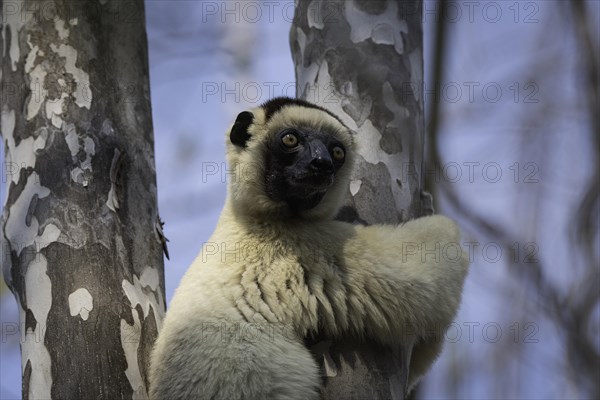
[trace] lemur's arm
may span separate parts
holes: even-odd
[[[343,247],[343,265],[348,276],[347,295],[348,303],[355,308],[349,315],[362,317],[365,330],[368,336],[387,344],[393,345],[416,343],[411,363],[411,382],[424,373],[439,354],[444,331],[454,318],[460,303],[463,284],[468,268],[468,254],[460,247],[460,233],[456,224],[444,216],[431,216],[410,221],[398,227],[377,225],[365,227],[357,226],[353,237],[347,240]]]

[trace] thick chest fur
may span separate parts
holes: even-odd
[[[238,260],[239,297],[233,299],[235,306],[246,321],[256,323],[282,324],[282,328],[303,336],[310,332],[323,331],[336,333],[348,327],[348,314],[345,282],[346,276],[343,260],[340,256],[341,244],[336,244],[329,238],[317,236],[309,240],[294,237],[279,238],[259,247],[252,246],[252,240],[242,241],[242,248],[247,248]]]

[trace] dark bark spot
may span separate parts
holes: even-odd
[[[401,134],[398,134],[398,130],[402,131],[403,128],[395,127],[387,128],[383,131],[381,140],[380,140],[379,144],[382,150],[389,154],[401,153],[403,149],[401,139]]]
[[[338,213],[335,218],[337,220],[350,223],[355,223],[359,218],[359,216],[357,212],[354,207],[348,206],[343,206],[338,212]]]
[[[13,182],[9,182],[8,193],[6,204],[7,206],[15,203],[25,187],[27,180],[28,176],[32,170],[31,168],[20,168],[16,169],[16,165],[8,165],[6,162],[5,167],[7,169],[6,176],[12,176],[13,173],[19,175],[16,186]]]
[[[386,0],[362,0],[360,1],[355,1],[355,5],[362,11],[374,15],[381,14],[386,10],[388,1]]]
[[[30,382],[32,371],[31,361],[29,360],[28,359],[25,368],[23,372],[22,383],[22,392],[23,400],[29,400],[29,392]]]
[[[376,165],[358,164],[358,175],[363,177],[362,182],[361,189],[354,197],[357,204],[377,204],[377,207],[368,207],[363,209],[361,215],[364,220],[367,224],[382,223],[390,223],[395,224],[401,222],[397,217],[397,212],[391,186],[383,184],[382,182],[394,182],[391,177],[387,168],[382,162]]]
[[[31,223],[31,219],[35,211],[38,199],[39,198],[37,194],[34,194],[30,202],[26,216],[25,220],[26,226],[30,227]]]
[[[422,216],[426,216],[435,214],[434,202],[432,196],[429,192],[421,190],[418,194],[419,198],[417,201],[417,190],[416,188],[414,193],[413,191],[413,202],[418,206],[417,213],[417,217]]]
[[[158,331],[155,320],[155,311],[151,306],[148,316],[142,325],[140,340],[140,344],[138,348],[138,362],[141,374],[144,378],[146,387],[149,387],[148,374],[150,363],[150,355],[156,338],[158,334]]]
[[[37,322],[33,313],[30,309],[26,309],[25,322],[25,333],[30,328],[34,331],[35,331],[37,323]],[[40,329],[45,329],[45,327],[40,327]],[[40,332],[36,332],[36,336],[38,333]]]

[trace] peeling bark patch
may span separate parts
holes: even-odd
[[[21,140],[17,147],[14,136],[15,122],[15,110],[9,110],[5,104],[2,108],[0,120],[0,129],[5,140],[5,161],[6,165],[19,165],[19,169],[10,175],[13,183],[18,184],[20,176],[20,170],[35,167],[36,159],[34,149],[36,147],[34,138],[30,137]]]
[[[114,134],[114,129],[112,123],[109,119],[105,119],[102,124],[100,131],[101,134],[103,135],[107,135],[109,136]]]
[[[121,343],[127,362],[127,368],[125,373],[129,381],[134,392],[134,397],[142,395],[146,392],[146,387],[139,368],[138,357],[138,348],[140,344],[141,332],[141,325],[140,316],[137,310],[141,308],[142,313],[144,318],[148,317],[151,310],[155,321],[157,329],[160,330],[162,322],[165,307],[160,288],[160,278],[158,272],[155,268],[146,267],[139,278],[135,274],[133,277],[133,284],[126,280],[122,280],[122,287],[125,294],[130,303],[134,325],[129,325],[125,319],[121,319]]]
[[[65,22],[59,18],[57,16],[54,21],[55,25],[55,29],[57,30],[58,36],[61,40],[65,40],[69,35],[69,29],[65,27]]]
[[[93,299],[91,295],[88,290],[84,288],[80,288],[70,294],[68,298],[70,314],[72,316],[79,315],[85,322],[88,318],[90,313],[93,309]]]
[[[65,140],[70,151],[73,161],[80,165],[71,170],[70,177],[76,183],[86,186],[89,184],[88,179],[89,174],[91,177],[92,167],[92,158],[95,154],[95,143],[91,137],[86,137],[80,138],[80,136],[77,132],[75,125],[70,123],[63,126],[63,132],[65,136]],[[79,161],[78,155],[82,149],[85,154],[85,158],[83,161]]]
[[[37,202],[37,199],[47,197],[50,193],[50,189],[40,186],[38,174],[33,172],[29,177],[23,190],[13,205],[10,206],[9,216],[6,222],[5,229],[5,234],[11,246],[16,252],[20,256],[22,250],[25,248],[35,244],[35,251],[38,252],[57,240],[60,235],[60,230],[56,225],[52,224],[46,225],[41,235],[38,235],[39,225],[37,218],[33,214],[35,210],[30,210],[30,205],[32,201]]]
[[[314,63],[302,68],[303,74],[298,76],[296,84],[297,86],[297,94],[302,98],[313,101],[318,103],[315,99],[310,96],[314,93],[310,93],[311,88],[319,88],[319,91],[323,89],[328,86],[313,86],[318,79],[321,79],[321,68],[327,68],[325,61],[321,65]],[[296,66],[296,70],[298,71],[300,67]],[[315,96],[320,96],[317,92]],[[326,83],[330,84],[331,80]]]
[[[355,137],[359,154],[365,159],[365,161],[371,164],[377,164],[381,162],[387,165],[390,161],[390,156],[382,151],[376,146],[372,145],[375,143],[379,143],[382,137],[380,133],[373,125],[370,120],[366,120],[361,129],[361,134]]]
[[[123,154],[116,147],[114,150],[113,157],[109,174],[111,184],[109,192],[107,197],[106,206],[112,211],[116,213],[120,206],[117,193],[117,185],[116,187],[118,173],[123,159]]]
[[[27,42],[31,50],[28,54],[26,58],[25,67],[25,73],[30,73],[34,65],[34,63],[39,51],[39,47],[36,45],[32,44],[31,39],[31,35],[27,35]]]
[[[30,48],[25,63],[25,71],[29,79],[30,92],[26,116],[27,120],[32,120],[37,116],[42,106],[46,102],[46,116],[50,119],[55,127],[60,128],[63,122],[60,116],[63,112],[63,106],[67,97],[73,96],[78,106],[90,109],[92,98],[89,81],[89,74],[76,66],[78,53],[71,45],[49,43],[50,49],[60,57],[65,58],[64,69],[65,73],[71,75],[75,83],[74,93],[70,93],[70,89],[63,78],[56,81],[60,85],[53,85],[63,93],[54,93],[49,95],[44,85],[48,72],[55,73],[59,63],[48,57],[42,62],[35,65],[38,55],[45,55],[36,44],[31,43],[31,35],[27,35],[27,42]],[[68,25],[57,16],[54,21],[54,26],[57,32],[58,40],[65,41],[69,36]],[[53,100],[45,102],[48,95]]]
[[[64,91],[59,98],[52,101],[48,101],[45,105],[45,109],[46,117],[51,120],[52,124],[57,128],[61,129],[63,122],[61,116],[63,112],[63,107],[65,100],[68,96]]]
[[[413,87],[418,88],[422,86],[423,80],[423,58],[421,50],[419,48],[415,48],[409,55],[410,71],[410,76]],[[421,107],[424,102],[421,96],[421,89],[412,91],[417,104],[419,105],[420,111],[422,111],[422,107]]]
[[[293,51],[298,53],[299,54],[299,58],[300,60],[304,60],[304,50],[306,47],[307,38],[305,34],[301,28],[296,26],[295,31],[296,35],[296,39],[292,44]]]
[[[404,53],[404,46],[402,36],[402,32],[407,33],[409,29],[405,20],[398,21],[398,2],[394,1],[386,1],[387,7],[384,12],[375,15],[364,12],[357,7],[354,1],[348,1],[343,3],[345,4],[345,16],[351,28],[350,38],[353,43],[359,43],[370,38],[375,44],[393,45],[398,54]]]
[[[328,62],[324,61],[320,64],[314,63],[307,67],[303,72],[302,79],[299,78],[298,83],[300,89],[299,93],[301,98],[310,99],[309,87],[326,88],[334,93],[319,93],[316,95],[327,97],[330,95],[333,98],[339,97],[332,84],[333,81],[329,72]],[[344,124],[351,130],[356,132],[359,128],[356,122],[344,109],[345,105],[343,101],[334,101],[320,104],[339,117]]]
[[[72,157],[76,157],[79,151],[79,138],[77,134],[76,129],[74,124],[67,124],[64,131],[65,140],[70,151]]]
[[[357,194],[360,189],[362,182],[361,180],[352,180],[350,183],[350,187],[349,187],[351,195],[354,196]]]
[[[144,318],[149,315],[150,308],[152,306],[155,316],[159,317],[156,322],[159,331],[162,323],[162,317],[165,309],[163,300],[159,288],[159,278],[157,269],[146,267],[140,277],[133,275],[133,284],[126,280],[121,281],[123,290],[130,302],[132,310],[139,304],[142,309]]]
[[[61,57],[65,58],[65,68],[66,72],[71,74],[76,84],[76,87],[74,95],[76,104],[80,107],[91,108],[92,94],[90,87],[89,74],[76,66],[78,54],[76,49],[69,45],[61,44],[58,46],[52,43],[51,42],[50,48]]]
[[[145,397],[146,396],[139,397],[140,393],[146,393],[145,384],[142,378],[138,363],[137,353],[140,341],[141,333],[141,324],[138,314],[133,309],[134,324],[133,326],[129,325],[124,319],[121,319],[120,326],[121,340],[121,344],[123,348],[127,364],[127,369],[125,370],[125,374],[134,392],[132,398],[136,399]]]
[[[40,155],[46,147],[47,143],[49,137],[51,137],[49,131],[47,127],[41,127],[34,132],[35,140],[33,146],[33,150],[36,156]]]
[[[27,312],[20,306],[20,313],[22,322],[26,317],[27,313],[31,312],[36,321],[34,329],[26,328],[25,337],[21,344],[22,362],[22,371],[24,375],[29,367],[31,369],[27,394],[22,393],[32,399],[51,399],[51,389],[52,383],[50,355],[45,345],[45,338],[47,326],[47,319],[52,303],[52,284],[47,272],[47,260],[43,255],[39,254],[29,265],[25,274],[25,286],[27,290]]]
[[[15,12],[13,13],[8,13],[4,19],[5,23],[2,28],[3,44],[3,49],[6,49],[6,38],[7,34],[6,29],[8,28],[10,32],[10,43],[9,56],[10,58],[12,71],[17,71],[17,63],[20,57],[20,50],[18,40],[19,37],[18,32],[32,19],[32,14],[25,12]]]
[[[46,92],[43,88],[47,72],[42,64],[38,64],[29,72],[30,90],[29,100],[27,106],[26,119],[29,121],[36,117],[42,105],[46,98]]]
[[[90,137],[87,137],[83,138],[83,150],[85,153],[86,157],[84,161],[82,162],[81,166],[84,170],[88,170],[90,171],[92,170],[91,161],[93,155],[95,155],[95,144],[92,138]]]
[[[158,290],[159,284],[159,280],[158,271],[153,268],[148,267],[144,269],[144,270],[140,278],[140,283],[142,287],[150,287],[154,291]]]

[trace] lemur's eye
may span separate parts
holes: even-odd
[[[286,133],[281,139],[282,143],[287,147],[292,148],[297,146],[298,144],[298,139],[295,135],[291,133]]]
[[[339,146],[335,146],[332,150],[332,154],[333,158],[337,161],[340,161],[344,159],[345,155],[344,149]]]

